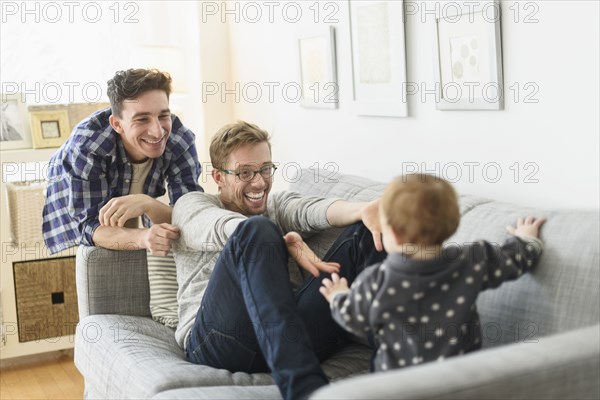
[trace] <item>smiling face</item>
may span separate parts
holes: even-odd
[[[161,90],[149,90],[132,100],[125,100],[123,104],[122,117],[111,115],[110,122],[116,132],[120,135],[130,161],[142,161],[148,158],[158,158],[163,154],[168,137],[171,131],[171,116],[167,94]]]
[[[247,182],[243,181],[236,176],[228,174],[220,170],[212,170],[212,175],[219,188],[219,195],[222,202],[228,210],[235,211],[247,216],[260,215],[266,211],[268,195],[272,186],[272,178],[265,178],[257,173],[252,180]],[[231,152],[223,169],[229,170],[237,173],[245,169],[255,171],[266,165],[272,164],[270,148],[267,142],[261,142],[254,144],[247,144],[243,145]]]

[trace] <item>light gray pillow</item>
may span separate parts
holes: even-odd
[[[154,320],[171,328],[176,328],[178,324],[178,314],[177,293],[178,287],[175,263],[172,253],[167,256],[155,256],[148,253],[147,258],[148,275],[150,291],[150,309],[152,317]]]

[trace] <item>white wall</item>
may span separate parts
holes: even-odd
[[[336,26],[338,75],[340,101],[338,110],[307,109],[287,100],[280,88],[287,82],[299,82],[297,39],[301,32],[323,25],[324,13],[334,10],[321,1],[319,23],[314,23],[314,2],[302,2],[303,16],[296,24],[283,17],[283,2],[275,9],[270,22],[267,5],[259,1],[263,14],[259,22],[252,23],[255,13],[238,5],[239,22],[235,22],[235,2],[228,3],[232,14],[204,15],[229,21],[232,78],[227,87],[233,90],[238,82],[242,98],[236,104],[233,94],[227,94],[225,100],[234,106],[233,117],[252,121],[269,130],[274,136],[274,160],[284,163],[297,163],[305,167],[335,163],[341,172],[359,174],[386,181],[415,165],[454,180],[459,191],[527,205],[555,208],[598,208],[599,204],[599,22],[599,3],[590,1],[531,1],[537,8],[524,8],[524,2],[502,1],[502,34],[504,83],[506,88],[516,85],[520,88],[521,100],[514,102],[514,91],[508,91],[504,111],[437,111],[433,96],[421,100],[419,95],[409,98],[409,118],[357,117],[352,109],[352,75],[347,1],[339,1]],[[407,81],[434,88],[432,15],[421,14],[408,17],[406,24]],[[253,91],[244,99],[243,87],[248,84],[264,87],[262,98],[257,102]],[[524,95],[532,93],[525,83],[533,83],[539,90],[533,97],[538,103],[524,103]],[[271,100],[265,82],[280,83]],[[526,15],[536,18],[538,23],[523,23]],[[510,7],[520,8],[519,22]],[[500,166],[501,177],[496,183],[496,166]],[[519,163],[519,177],[515,179],[515,163]],[[466,163],[480,163],[471,171]],[[287,186],[282,178],[275,188]],[[538,182],[527,184],[526,176]]]
[[[184,123],[197,133],[199,150],[203,163],[208,163],[207,141],[220,125],[235,119],[249,119],[274,133],[274,157],[292,172],[295,166],[334,165],[342,172],[365,175],[384,181],[415,166],[455,179],[458,163],[461,175],[454,180],[459,191],[525,204],[564,208],[599,207],[599,68],[598,1],[503,1],[502,39],[505,88],[518,87],[522,98],[516,103],[509,89],[504,111],[437,111],[431,94],[422,102],[419,95],[409,98],[409,118],[359,117],[353,112],[351,60],[347,1],[312,1],[242,2],[230,0],[198,2],[121,2],[116,23],[113,3],[90,2],[102,6],[102,19],[94,24],[82,18],[83,3],[75,10],[73,23],[67,21],[67,8],[62,6],[63,18],[57,23],[33,21],[34,14],[3,15],[6,19],[1,26],[1,82],[15,82],[31,88],[41,84],[41,102],[28,95],[28,104],[45,103],[43,85],[60,84],[64,95],[58,102],[85,101],[79,89],[71,99],[65,82],[95,83],[103,87],[115,70],[143,64],[135,47],[167,47],[184,53],[174,68],[185,77],[187,92],[173,97],[172,107],[183,114]],[[287,83],[299,83],[297,39],[300,34],[325,25],[325,17],[336,19],[338,77],[341,99],[337,110],[307,109],[289,101],[281,89]],[[433,14],[410,15],[406,24],[407,80],[433,89]],[[533,96],[539,103],[524,103],[525,83],[535,84],[540,90]],[[243,87],[263,87],[262,97],[254,103],[251,89],[244,98]],[[208,95],[206,84],[214,83],[233,92]],[[300,21],[292,24],[296,4],[303,6]],[[538,23],[524,24],[524,18],[532,12]],[[500,166],[502,177],[494,184],[495,166]],[[138,23],[124,23],[133,10]],[[268,85],[279,84],[270,100]],[[251,23],[258,9],[263,14],[257,23]],[[276,188],[286,187],[286,181],[279,176]],[[524,182],[533,171],[537,183]],[[519,163],[520,175],[515,183],[515,163]],[[479,163],[471,174],[467,163]],[[519,21],[514,22],[516,7],[520,10]],[[427,1],[427,9],[434,9],[433,2]],[[206,174],[204,185],[211,190]],[[315,9],[320,13],[315,23]],[[425,2],[415,2],[422,8]]]
[[[198,2],[181,1],[159,2],[146,1],[130,2],[107,2],[85,1],[76,2],[3,2],[0,49],[2,92],[12,93],[16,90],[25,94],[26,106],[94,102],[108,102],[106,83],[119,70],[140,67],[153,67],[170,72],[173,78],[173,91],[170,104],[171,110],[183,118],[184,124],[196,132],[204,132],[205,120],[201,103],[200,26],[198,22]],[[31,151],[23,151],[25,159],[35,158]],[[198,137],[199,148],[203,148],[204,136],[200,133]]]

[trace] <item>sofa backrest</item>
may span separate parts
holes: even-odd
[[[543,255],[532,273],[524,275],[516,281],[504,283],[500,288],[483,292],[478,299],[478,307],[482,317],[482,328],[484,344],[491,346],[513,342],[533,342],[538,337],[595,324],[600,321],[599,303],[600,277],[598,211],[562,210],[543,210],[497,202],[491,202],[477,206],[462,216],[460,230],[450,239],[458,244],[483,238],[491,242],[501,244],[509,236],[503,228],[507,225],[514,224],[519,216],[543,216],[548,219],[539,233],[545,247]]]
[[[507,225],[514,224],[519,216],[543,216],[548,219],[540,233],[545,245],[543,256],[533,272],[525,275],[515,281],[505,283],[496,289],[486,291],[479,296],[478,307],[481,318],[484,348],[515,342],[534,341],[539,337],[562,331],[595,324],[600,321],[599,302],[600,272],[599,253],[599,210],[546,210],[503,203],[468,195],[460,195],[459,199],[462,218],[458,231],[447,241],[458,244],[469,243],[481,239],[500,244],[509,236],[505,229]],[[290,183],[290,189],[305,195],[314,195],[364,201],[369,201],[381,196],[386,185],[363,177],[340,174],[332,175],[330,171],[302,170],[297,179]],[[308,244],[315,243],[317,252],[321,256],[335,238],[338,230],[322,233],[310,239]]]

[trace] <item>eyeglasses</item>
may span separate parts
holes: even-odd
[[[268,179],[273,176],[277,168],[275,165],[271,164],[270,165],[266,165],[257,170],[243,169],[238,172],[233,171],[224,169],[219,170],[229,175],[233,175],[240,179],[241,181],[248,182],[252,181],[256,175],[256,174],[260,174],[264,179]]]

